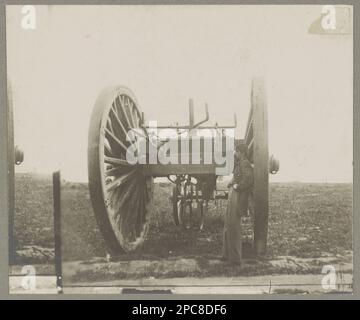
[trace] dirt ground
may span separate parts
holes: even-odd
[[[226,276],[274,274],[320,273],[321,259],[328,258],[334,264],[350,264],[352,255],[352,184],[325,184],[275,183],[270,185],[270,205],[268,253],[263,262],[253,262],[249,255],[245,268],[239,269],[215,262],[221,251],[223,220],[226,202],[220,201],[216,204],[211,204],[204,230],[200,232],[195,229],[185,230],[175,226],[172,220],[170,198],[171,192],[171,185],[167,183],[158,183],[155,187],[155,210],[152,214],[150,231],[147,240],[141,248],[135,252],[117,257],[117,261],[196,261],[196,271],[177,272],[177,270],[167,276],[179,277],[190,276]],[[52,263],[53,259],[51,252],[53,244],[52,191],[51,177],[29,174],[16,174],[16,209],[15,232],[18,255],[17,264],[34,263]],[[94,219],[87,184],[63,182],[62,195],[62,222],[63,260],[68,261],[87,261],[96,263],[106,256],[106,247]],[[292,268],[285,264],[279,266],[268,261],[278,261],[280,257],[290,257],[290,260],[311,259],[310,267],[302,268]],[[149,267],[141,276],[150,275],[151,271]],[[124,273],[116,275],[124,278],[128,277]]]
[[[17,173],[15,179],[15,228],[14,232],[16,249],[22,249],[26,246],[30,246],[34,245],[46,248],[54,248],[53,207],[53,198],[52,179],[51,175],[45,175],[25,173]]]
[[[348,184],[271,184],[270,193],[269,240],[268,257],[287,255],[299,257],[319,257],[325,253],[340,254],[352,249],[352,187]],[[200,232],[195,229],[185,230],[174,225],[171,213],[172,208],[169,198],[171,194],[171,185],[166,183],[160,183],[155,185],[155,210],[152,215],[150,232],[147,241],[137,252],[129,254],[123,258],[134,259],[165,258],[174,257],[213,257],[219,255],[221,251],[223,220],[226,205],[225,201],[219,201],[217,205],[211,204],[204,231]],[[98,230],[92,212],[87,185],[83,184],[65,183],[63,189],[63,205],[64,259],[71,260],[86,259],[96,256],[104,256],[106,251],[101,235]]]

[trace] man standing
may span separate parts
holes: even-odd
[[[254,183],[253,169],[248,157],[248,149],[246,144],[240,144],[236,146],[233,177],[228,186],[230,188],[228,197],[228,201],[223,234],[223,259],[228,261],[231,263],[241,265],[242,253],[242,245],[241,216],[246,215],[248,208],[249,196]]]

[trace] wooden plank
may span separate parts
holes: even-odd
[[[254,223],[254,250],[257,255],[264,255],[266,252],[268,228],[268,210],[269,192],[268,188],[269,184],[268,163],[268,130],[267,109],[264,82],[260,79],[253,80],[252,91],[252,97],[254,141],[253,144],[254,151],[253,155],[254,159],[254,212],[255,216]]]
[[[187,174],[193,175],[198,174],[215,174],[215,170],[216,166],[212,164],[207,165],[201,164],[169,164],[165,165],[161,164],[147,164],[143,166],[143,174],[151,176],[158,177],[170,175]]]
[[[245,139],[245,143],[248,144],[249,144],[250,141],[253,140],[254,134],[254,124],[253,124],[254,122],[252,118],[249,128],[248,126],[248,130],[246,132]]]
[[[251,101],[251,106],[248,117],[245,133],[245,141],[249,140],[248,139],[248,138],[252,124],[253,124],[253,112],[254,110],[253,109],[254,107]],[[251,98],[252,100],[252,95]]]
[[[58,293],[62,293],[62,258],[61,253],[62,255],[61,248],[61,180],[60,171],[53,172],[53,197],[54,219],[54,225],[55,259],[56,285]]]
[[[190,128],[192,128],[194,124],[194,107],[193,100],[191,99],[189,99],[189,124]]]

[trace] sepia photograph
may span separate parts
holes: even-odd
[[[9,163],[14,186],[9,219],[9,293],[113,294],[160,293],[165,294],[291,294],[295,295],[339,293],[352,294],[353,287],[353,7],[349,5],[6,5],[6,54],[9,143],[12,147]]]

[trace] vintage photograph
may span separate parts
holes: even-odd
[[[9,216],[10,263],[10,293],[97,293],[230,294],[301,294],[353,293],[353,7],[341,5],[7,5],[6,10],[6,34],[8,106],[14,113],[7,120],[13,127],[12,141],[14,157],[11,161],[14,183],[13,214]]]

